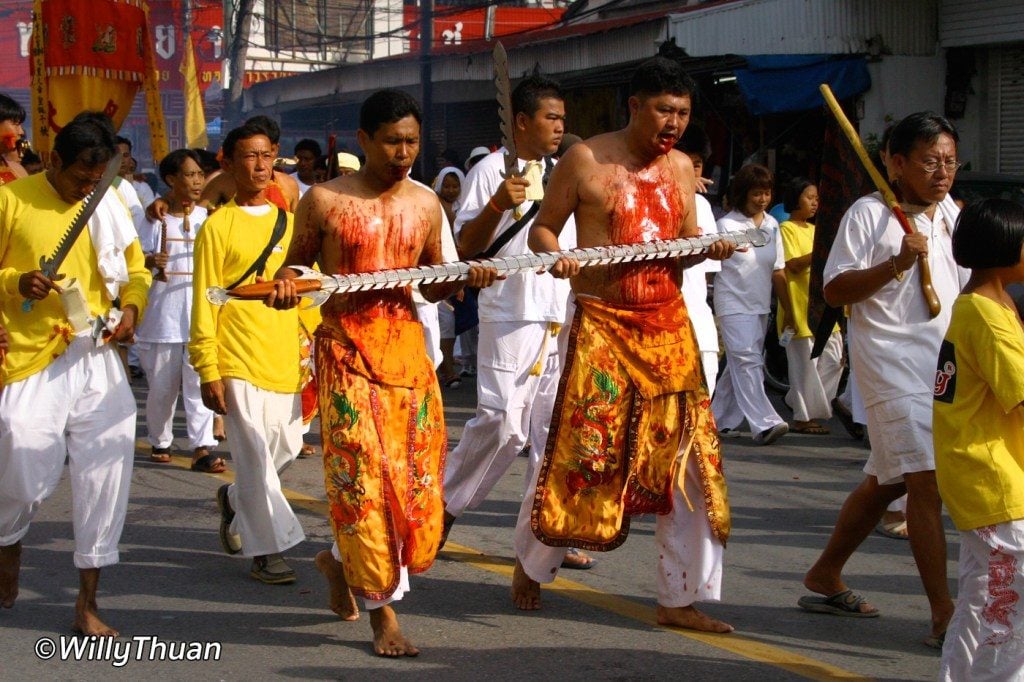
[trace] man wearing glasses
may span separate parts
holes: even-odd
[[[932,439],[932,399],[939,347],[950,319],[952,304],[970,274],[953,262],[951,237],[959,210],[948,195],[959,165],[957,158],[958,133],[947,120],[928,111],[908,115],[893,130],[889,146],[895,189],[916,233],[906,235],[877,192],[857,200],[843,217],[824,272],[824,295],[830,306],[850,305],[850,351],[867,414],[872,452],[864,468],[866,479],[847,497],[826,548],[804,578],[804,585],[816,595],[802,597],[798,604],[809,611],[856,617],[879,616],[879,611],[845,585],[841,575],[846,562],[875,527],[889,503],[906,493],[910,545],[930,604],[931,630],[924,643],[939,649],[954,607],[947,586],[946,545],[936,480]],[[921,291],[919,258],[927,259],[942,309],[933,319]]]

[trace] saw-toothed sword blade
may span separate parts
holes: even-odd
[[[518,169],[518,155],[514,135],[513,116],[511,100],[511,89],[507,53],[500,41],[495,43],[493,53],[494,76],[502,142],[506,150],[505,155],[505,177],[521,175]]]

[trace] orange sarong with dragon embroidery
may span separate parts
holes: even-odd
[[[578,547],[599,552],[614,549],[627,539],[630,515],[671,512],[673,485],[681,485],[687,457],[697,457],[708,518],[713,533],[724,544],[729,536],[730,522],[725,479],[722,471],[720,448],[692,326],[681,296],[666,303],[616,307],[598,299],[580,296],[576,299],[577,308],[545,453],[538,479],[531,520],[533,532],[546,545]]]
[[[442,478],[447,442],[440,392],[432,365],[426,354],[422,325],[417,321],[355,315],[321,326],[317,331],[315,354],[322,430],[325,482],[333,530],[349,586],[355,594],[374,600],[387,599],[398,587],[400,566],[406,565],[410,573],[426,571],[436,558],[443,522]]]

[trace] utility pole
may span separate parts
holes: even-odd
[[[421,11],[420,26],[421,103],[423,119],[421,127],[420,170],[421,179],[424,183],[428,183],[430,179],[429,174],[432,160],[428,159],[429,151],[429,141],[433,123],[432,82],[432,63],[431,56],[433,37],[433,0],[420,0]]]
[[[237,0],[237,10],[229,22],[232,29],[229,44],[230,78],[229,88],[225,90],[226,96],[224,122],[225,129],[236,127],[241,123],[242,115],[242,99],[247,51],[250,39],[250,31],[252,20],[255,0]]]

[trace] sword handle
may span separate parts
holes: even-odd
[[[261,300],[267,297],[274,289],[276,280],[267,281],[244,285],[239,286],[227,292],[230,298],[245,300]],[[294,278],[296,293],[300,295],[320,290],[322,288],[322,284],[320,280]]]

